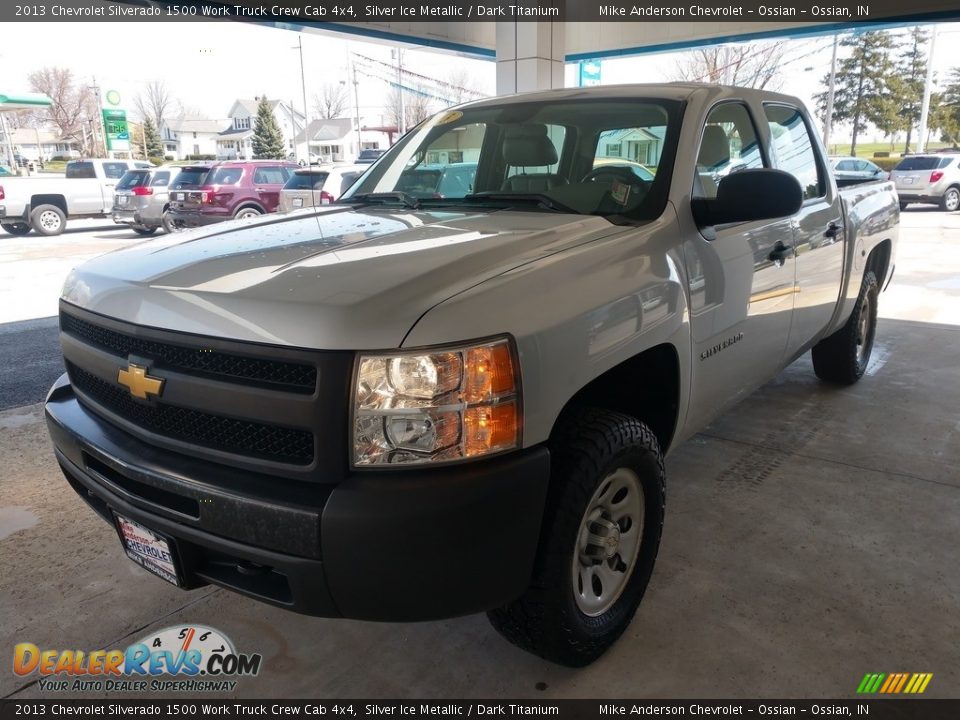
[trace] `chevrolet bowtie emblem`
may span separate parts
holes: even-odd
[[[127,368],[120,368],[118,375],[118,383],[128,388],[132,396],[142,399],[147,399],[151,396],[159,396],[162,392],[165,379],[153,377],[147,374],[147,368],[130,362]]]

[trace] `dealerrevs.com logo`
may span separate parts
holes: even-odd
[[[127,692],[168,691],[196,692],[205,691],[233,691],[237,684],[236,677],[258,675],[262,661],[262,655],[238,653],[230,639],[216,629],[200,625],[170,627],[151,633],[125,649],[98,650],[94,651],[42,649],[30,642],[19,643],[14,647],[13,672],[22,677],[38,673],[40,690],[53,691]]]

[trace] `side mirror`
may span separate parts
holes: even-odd
[[[749,169],[733,173],[722,179],[718,185],[716,199],[696,199],[691,203],[694,217],[700,227],[739,222],[744,222],[787,217],[797,213],[803,202],[803,192],[799,183],[793,175],[777,169]]]

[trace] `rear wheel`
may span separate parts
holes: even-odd
[[[166,233],[171,233],[176,232],[180,229],[174,224],[173,217],[169,210],[165,210],[162,215],[162,225]]]
[[[262,214],[257,208],[249,207],[238,210],[234,216],[237,219],[241,219],[250,218],[258,216]]]
[[[22,236],[26,235],[31,231],[31,227],[28,223],[22,222],[18,222],[14,223],[8,223],[0,224],[0,228],[9,234],[17,236]]]
[[[818,377],[825,381],[848,385],[857,382],[863,375],[869,362],[875,337],[879,286],[873,271],[868,271],[864,276],[858,298],[853,311],[844,326],[828,337],[820,341],[812,350],[812,359],[815,372]]]
[[[34,230],[43,235],[48,236],[53,236],[61,234],[65,228],[66,224],[66,217],[63,211],[59,207],[49,204],[44,204],[38,206],[31,211],[31,224]]]
[[[605,652],[627,628],[642,598],[654,566],[663,526],[665,473],[657,440],[648,426],[629,416],[588,408],[572,414],[558,431],[552,449],[552,478],[538,556],[531,585],[517,601],[488,613],[492,625],[510,642],[554,662],[573,667],[587,666]]]
[[[956,211],[960,206],[960,189],[953,187],[946,190],[940,201],[940,206],[942,210],[950,212]]]
[[[134,232],[142,236],[148,236],[154,234],[158,228],[154,226],[155,227],[137,226],[131,226]]]

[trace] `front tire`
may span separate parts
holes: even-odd
[[[878,284],[873,271],[867,271],[864,276],[859,296],[850,317],[844,326],[814,346],[812,350],[813,369],[820,379],[838,384],[849,385],[858,381],[864,373],[869,362],[875,336],[877,316]]]
[[[17,222],[15,223],[5,223],[0,226],[6,233],[17,236],[26,236],[32,229],[28,223],[22,222]]]
[[[657,556],[664,519],[665,473],[657,438],[645,424],[627,415],[587,408],[572,414],[561,425],[552,444],[552,477],[537,560],[531,585],[517,601],[488,613],[491,624],[510,642],[549,660],[572,667],[582,667],[596,660],[616,641],[629,624],[644,594]]]
[[[940,201],[940,207],[943,211],[952,212],[960,208],[960,188],[952,187],[946,190]]]
[[[65,214],[59,207],[49,204],[44,204],[38,206],[31,211],[31,224],[34,230],[45,236],[55,236],[60,234],[64,231],[66,224],[66,218]]]

